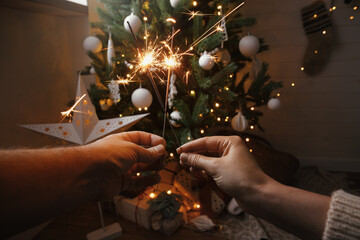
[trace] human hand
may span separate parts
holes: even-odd
[[[163,161],[161,161],[166,155],[165,144],[166,144],[164,139],[156,135],[144,132],[136,131],[111,135],[86,146],[87,150],[91,152],[94,156],[100,162],[102,178],[99,188],[99,194],[101,199],[108,199],[121,192],[130,189],[137,189],[156,184],[160,181],[160,177],[156,174],[145,176],[136,176],[136,173],[144,171],[159,170],[163,167]]]
[[[240,137],[236,136],[216,136],[212,137],[207,137],[188,142],[176,150],[180,154],[180,164],[191,167],[192,171],[201,170],[205,170],[208,175],[212,177],[219,187],[232,196],[240,200],[245,200],[246,197],[250,197],[252,192],[263,184],[271,180],[260,168],[254,158],[250,153],[249,150]]]

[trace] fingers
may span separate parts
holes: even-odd
[[[152,163],[159,159],[164,158],[162,157],[166,156],[166,151],[164,145],[160,144],[159,145],[146,149],[142,147],[138,146],[136,153],[137,153],[137,162],[140,163]]]
[[[214,137],[206,137],[198,139],[195,140],[187,143],[178,148],[177,151],[179,154],[187,152],[198,153],[204,153],[206,152],[211,153],[215,153],[219,152],[220,148],[220,146],[224,137],[218,136]]]
[[[209,173],[211,176],[214,172],[214,158],[207,157],[199,154],[186,153],[182,153],[180,156],[180,163],[183,165],[187,165],[187,166],[199,169],[202,169]]]
[[[166,144],[166,140],[161,137],[154,134],[149,133],[145,132],[137,131],[133,131],[131,132],[126,132],[121,134],[124,136],[122,136],[124,140],[132,142],[139,145],[148,146],[155,146],[161,144],[165,146]]]

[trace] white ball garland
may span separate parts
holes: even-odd
[[[130,28],[128,24],[128,21],[134,33],[137,33],[140,29],[142,23],[141,22],[140,18],[132,13],[132,14],[126,17],[124,21],[124,28],[129,32],[131,32]]]
[[[240,112],[232,118],[231,125],[234,130],[239,131],[243,131],[247,129],[248,127],[248,122],[245,116]]]
[[[247,57],[254,57],[258,51],[260,47],[260,43],[258,39],[254,36],[253,35],[249,35],[242,38],[239,43],[239,49],[242,55],[246,56]]]
[[[268,101],[267,105],[270,110],[276,110],[280,109],[281,105],[281,103],[279,99],[277,98],[272,98]]]
[[[206,52],[199,58],[199,62],[200,68],[201,66],[204,70],[208,70],[212,69],[215,63],[214,59],[211,55]]]
[[[181,0],[170,0],[170,5],[174,8],[177,6],[180,1]]]
[[[132,93],[131,100],[134,106],[138,108],[143,108],[148,107],[151,105],[153,98],[151,93],[148,89],[142,88],[141,87],[137,89]]]
[[[94,53],[97,53],[101,51],[102,49],[102,43],[99,38],[98,38],[94,36],[88,36],[83,42],[83,47],[86,51],[90,51]]]

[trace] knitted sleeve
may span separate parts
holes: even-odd
[[[323,235],[323,240],[348,239],[360,239],[360,197],[355,196],[340,190],[333,192],[327,218],[325,228]]]

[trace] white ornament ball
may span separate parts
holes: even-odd
[[[267,103],[269,109],[272,110],[276,110],[280,109],[281,105],[281,103],[279,99],[275,98],[272,98],[268,101],[268,105]]]
[[[90,69],[90,74],[96,74],[95,68],[92,66]]]
[[[182,117],[179,111],[173,111],[170,115],[171,120],[170,118],[170,120],[171,124],[175,127],[179,127],[182,125],[178,123],[180,122],[179,121],[183,118]]]
[[[124,28],[129,32],[131,32],[130,28],[128,24],[128,21],[134,33],[137,33],[140,29],[142,23],[139,17],[133,14],[127,16],[124,21]]]
[[[177,6],[180,1],[181,0],[170,0],[170,5],[174,8]]]
[[[94,53],[97,53],[101,51],[102,49],[102,43],[99,38],[98,38],[94,36],[90,36],[86,38],[85,39],[83,42],[83,47],[86,51],[90,51]]]
[[[132,93],[131,100],[134,106],[138,108],[143,108],[148,107],[151,105],[153,98],[150,91],[148,89],[142,88],[138,88]]]
[[[212,69],[215,63],[213,57],[210,55],[206,53],[204,53],[199,59],[199,63],[200,67],[201,67],[205,70],[209,70]]]
[[[231,125],[234,130],[239,131],[243,131],[247,129],[248,127],[248,122],[244,115],[243,116],[240,112],[232,118]]]
[[[254,36],[253,35],[249,35],[242,38],[239,43],[239,49],[242,55],[249,57],[254,57],[255,55],[258,51],[260,47],[260,43],[258,39]]]

